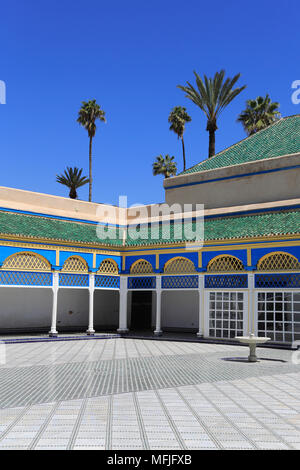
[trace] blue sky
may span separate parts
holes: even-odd
[[[272,99],[280,102],[283,116],[300,113],[300,106],[291,103],[291,83],[300,78],[299,43],[300,4],[296,0],[281,2],[265,0],[247,2],[218,0],[213,2],[166,0],[137,1],[67,0],[13,0],[2,3],[0,35],[1,46],[0,79],[7,83],[7,105],[0,105],[0,152],[1,164],[0,185],[66,196],[68,189],[56,183],[55,178],[67,165],[83,167],[86,175],[88,171],[88,135],[75,121],[82,100],[95,99],[106,112],[107,124],[100,123],[94,143],[94,177],[93,200],[98,202],[117,203],[119,194],[127,194],[129,204],[159,202],[164,201],[163,178],[152,176],[152,163],[156,155],[168,153],[175,156],[181,171],[182,167],[181,146],[175,135],[169,131],[168,114],[174,105],[186,106],[193,120],[187,126],[185,136],[188,167],[207,157],[208,137],[204,115],[176,86],[193,79],[193,69],[200,74],[212,75],[223,67],[230,77],[238,72],[242,74],[239,85],[247,84],[247,89],[232,102],[219,120],[219,129],[216,134],[216,150],[219,151],[245,137],[244,131],[236,119],[247,99],[269,93]],[[88,186],[79,190],[79,198],[88,199]]]

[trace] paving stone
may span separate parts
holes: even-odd
[[[300,449],[300,367],[289,363],[290,351],[269,349],[259,350],[261,356],[272,360],[253,364],[224,361],[227,357],[240,356],[246,353],[246,348],[233,346],[126,339],[119,338],[98,341],[21,344],[8,345],[8,363],[0,367],[0,449],[43,449],[47,450],[70,449],[78,450],[91,449],[139,450],[149,448],[155,450],[204,449]],[[49,388],[49,378],[56,384]]]

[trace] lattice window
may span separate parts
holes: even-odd
[[[196,272],[196,270],[194,264],[191,260],[188,259],[183,257],[184,258],[176,258],[165,264],[164,273],[191,273]]]
[[[115,276],[103,275],[100,276],[96,275],[95,278],[95,287],[98,288],[119,288],[120,286],[120,280],[119,276]]]
[[[248,278],[247,274],[241,274],[237,275],[205,275],[205,288],[213,289],[222,288],[248,288]]]
[[[78,274],[80,275],[74,274],[60,274],[59,277],[59,285],[61,286],[70,287],[74,286],[75,287],[88,287],[89,285],[89,275],[87,274]]]
[[[257,326],[258,336],[270,337],[272,341],[287,343],[300,340],[300,292],[287,291],[263,292],[257,292]]]
[[[237,336],[242,336],[244,328],[244,294],[241,292],[209,292],[209,299],[208,311],[209,315],[209,337],[234,339]]]
[[[245,269],[241,260],[233,256],[229,255],[223,255],[215,258],[210,261],[208,265],[207,270],[209,272],[231,272],[242,271]]]
[[[18,253],[7,258],[2,265],[2,269],[17,270],[22,270],[45,271],[51,271],[51,266],[47,260],[33,253],[23,252],[25,253]]]
[[[106,259],[102,261],[99,267],[98,273],[101,274],[116,274],[116,276],[119,272],[117,263],[115,261],[108,259]]]
[[[279,274],[255,274],[255,287],[258,288],[300,288],[300,274],[296,273],[289,273],[291,274],[283,273]]]
[[[64,262],[63,266],[62,271],[67,272],[88,272],[88,267],[85,261],[79,257],[75,256],[71,256]]]
[[[52,285],[52,273],[36,272],[31,272],[9,271],[0,271],[0,285],[13,285],[36,286],[48,286],[48,287]]]
[[[165,289],[197,289],[198,287],[198,276],[162,276],[162,288]]]
[[[133,277],[129,277],[128,280],[128,289],[155,289],[156,287],[156,278],[154,277],[139,277],[137,278]]]
[[[145,260],[139,260],[132,265],[130,272],[132,274],[146,274],[153,273],[153,269],[151,263]]]
[[[296,270],[300,269],[300,264],[297,259],[297,258],[287,253],[279,252],[268,255],[264,257],[258,262],[257,266],[257,270],[262,271],[275,271],[292,270]]]

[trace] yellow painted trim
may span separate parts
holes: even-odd
[[[2,233],[1,236],[22,242],[31,242],[34,240],[35,242],[44,244],[51,243],[59,244],[61,246],[67,245],[69,250],[72,247],[80,247],[82,251],[84,249],[107,251],[113,250],[118,250],[119,253],[124,252],[128,253],[132,252],[136,253],[133,247],[112,246],[101,244],[94,244],[82,242],[69,241],[65,241],[57,239],[53,239],[28,237],[19,237],[15,235]],[[260,241],[273,242],[277,240],[288,240],[298,238],[300,238],[300,232],[292,235],[275,235],[271,237],[234,238],[230,239],[214,240],[205,241],[205,247],[218,243],[225,245],[228,243],[233,244],[238,244],[242,241],[250,243]],[[185,247],[187,242],[182,242],[180,243],[156,244],[148,245],[145,251],[148,249],[163,248],[169,249],[173,247]],[[142,248],[141,246],[136,246],[136,251]],[[216,249],[218,247],[212,247],[212,249]],[[246,248],[244,244],[242,248]],[[56,249],[52,247],[51,249]],[[116,251],[113,252],[116,254]]]
[[[122,271],[126,270],[125,269],[126,256],[123,255],[122,258]]]
[[[199,251],[198,254],[198,268],[202,268],[202,251]]]
[[[59,249],[56,249],[56,266],[59,266],[60,264],[60,253]]]
[[[156,254],[156,258],[155,265],[156,269],[159,269],[159,254]]]
[[[108,254],[110,255],[121,256],[121,252],[112,252],[112,250],[103,250],[87,248],[75,247],[69,246],[65,248],[60,248],[52,245],[42,244],[38,245],[31,242],[31,243],[24,241],[11,241],[3,240],[2,241],[0,237],[0,246],[6,246],[22,248],[29,249],[27,248],[40,249],[45,249],[50,251],[54,251],[59,250],[60,252],[64,252],[68,251],[71,252],[75,251],[85,253],[93,253],[105,255]]]
[[[247,266],[252,266],[252,257],[251,248],[247,248]]]
[[[271,248],[275,244],[276,247],[287,246],[285,247],[296,246],[300,246],[300,239],[299,241],[287,242],[278,242],[274,241],[267,243],[263,243],[258,245],[256,244],[235,245],[231,246],[225,245],[211,247],[205,246],[199,250],[196,249],[193,251],[190,252],[200,252],[223,251],[244,250],[256,248]],[[173,249],[160,250],[158,254],[177,254],[178,250],[173,247]],[[144,250],[142,251],[138,251],[139,255],[143,256],[145,255],[156,254],[155,252],[148,250]],[[129,251],[129,252],[124,253],[124,256],[136,256],[137,251]]]
[[[96,267],[96,254],[94,251],[93,255],[93,259],[92,264],[93,269],[97,268]]]
[[[108,254],[118,256],[130,256],[137,255],[137,249],[139,255],[143,256],[148,254],[165,254],[178,253],[178,248],[185,248],[185,243],[180,244],[156,245],[147,247],[142,251],[140,251],[141,247],[137,246],[135,250],[131,247],[117,247],[119,251],[115,251],[114,247],[101,247],[89,244],[76,242],[63,242],[59,240],[51,240],[51,243],[59,244],[61,248],[57,248],[61,251],[75,251],[85,253]],[[206,242],[203,248],[199,250],[195,249],[193,252],[225,251],[224,250],[228,251],[240,249],[257,248],[271,248],[274,244],[278,247],[300,246],[300,235],[296,234],[291,236],[282,236],[266,237],[243,239],[244,245],[240,245],[241,239],[215,240]],[[34,239],[35,243],[42,243],[38,246],[32,243],[33,237],[27,238],[24,237],[20,238],[12,235],[8,235],[11,241],[4,240],[0,238],[1,245],[23,248],[46,249],[56,251],[57,247],[48,244],[50,241],[46,239]],[[209,246],[217,243],[223,243],[218,246]],[[155,252],[155,248],[160,249],[158,253]],[[254,242],[261,242],[265,242],[258,245]],[[288,241],[297,238],[298,236],[299,240]]]

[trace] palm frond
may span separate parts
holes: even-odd
[[[259,96],[254,100],[246,100],[246,107],[244,111],[242,111],[238,117],[237,122],[240,122],[242,124],[245,131],[249,136],[267,127],[273,123],[281,117],[279,110],[279,102],[272,102],[270,96],[267,94],[265,97]]]

